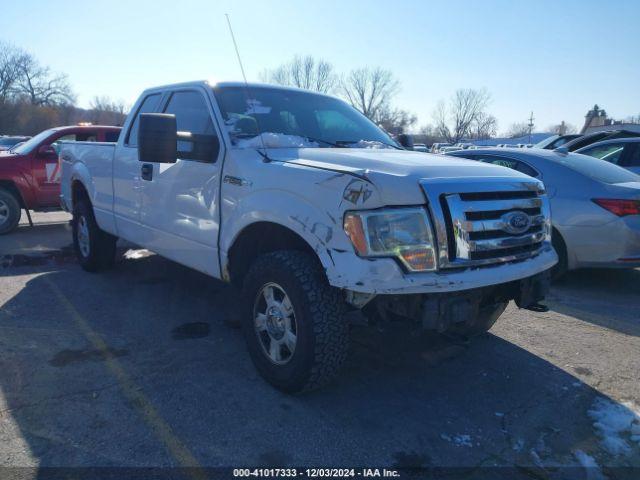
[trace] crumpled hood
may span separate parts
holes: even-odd
[[[391,149],[360,149],[305,148],[301,149],[268,149],[268,156],[274,160],[294,163],[316,168],[353,174],[367,179],[377,188],[384,202],[388,205],[403,205],[424,203],[424,197],[419,183],[420,179],[446,178],[499,177],[511,177],[515,180],[529,177],[512,169],[482,162],[426,153]]]

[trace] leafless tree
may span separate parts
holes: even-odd
[[[330,93],[334,91],[338,82],[338,76],[334,73],[333,66],[328,62],[321,59],[316,59],[312,56],[308,55],[306,56],[296,56],[289,62],[280,66],[273,70],[265,70],[261,75],[261,79],[266,82],[312,90],[324,93]]]
[[[41,66],[37,60],[31,54],[22,54],[17,66],[19,75],[14,90],[18,96],[24,97],[33,105],[63,105],[73,103],[74,96],[66,75],[53,73],[50,68]]]
[[[409,111],[397,108],[392,108],[388,106],[385,106],[379,110],[375,120],[376,123],[389,133],[394,134],[406,133],[406,130],[415,124],[417,120],[417,117]]]
[[[559,124],[552,125],[547,128],[548,132],[560,135],[572,134],[577,132],[577,128],[573,125],[569,123],[563,121]]]
[[[449,142],[456,143],[465,137],[471,135],[473,124],[484,114],[490,100],[490,94],[484,89],[459,89],[455,93],[447,106],[442,100],[437,106],[433,116],[438,133]]]
[[[507,137],[511,138],[515,138],[524,136],[529,134],[529,125],[525,122],[516,122],[511,124],[511,125],[507,131]]]
[[[23,62],[24,52],[17,48],[5,42],[0,42],[0,101],[3,102],[9,98],[13,91],[20,76],[20,72],[19,65]]]
[[[353,69],[341,82],[341,92],[351,105],[357,109],[374,122],[378,122],[380,117],[389,106],[391,98],[396,94],[399,89],[399,82],[395,80],[391,71],[380,68],[368,68]]]
[[[492,137],[496,135],[498,122],[495,116],[481,112],[477,117],[472,123],[471,130],[471,137],[478,139],[487,139]]]
[[[90,103],[90,118],[92,123],[106,125],[122,125],[129,109],[123,100],[116,101],[107,96],[95,96]]]

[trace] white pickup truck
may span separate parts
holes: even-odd
[[[522,308],[537,309],[548,288],[548,271],[558,260],[550,242],[550,211],[542,182],[501,166],[406,150],[361,114],[337,98],[301,90],[254,84],[193,82],[146,90],[132,109],[117,143],[68,144],[62,147],[62,207],[73,214],[73,239],[79,262],[85,270],[95,271],[113,264],[117,238],[123,238],[167,258],[241,287],[246,299],[242,321],[249,352],[260,373],[275,386],[290,393],[319,387],[336,375],[347,354],[349,329],[344,314],[350,309],[362,309],[368,318],[389,321],[405,318],[424,328],[466,336],[487,332],[512,299]]]

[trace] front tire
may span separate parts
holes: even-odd
[[[14,230],[18,226],[21,216],[21,210],[19,202],[12,193],[4,189],[0,189],[0,235],[6,234]]]
[[[72,225],[74,249],[79,262],[84,271],[95,272],[112,266],[115,260],[116,246],[117,238],[100,229],[97,224],[91,205],[88,200],[82,199],[74,206]]]
[[[337,375],[348,353],[348,326],[344,318],[345,304],[339,291],[329,285],[323,271],[310,255],[297,251],[279,251],[261,255],[250,269],[244,280],[243,292],[247,311],[243,317],[243,331],[252,360],[257,369],[266,380],[277,388],[288,393],[295,393],[319,388],[325,385]]]
[[[490,330],[506,308],[509,302],[500,302],[493,304],[480,307],[479,311],[476,317],[466,322],[457,323],[448,328],[446,332],[467,337],[474,337],[484,334]]]

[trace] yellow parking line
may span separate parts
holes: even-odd
[[[130,402],[138,411],[154,433],[162,442],[174,458],[181,466],[191,468],[192,477],[199,479],[208,478],[197,460],[184,444],[180,441],[169,426],[134,382],[110,352],[107,345],[99,334],[92,329],[89,324],[71,302],[60,289],[47,275],[43,275],[44,280],[51,289],[59,301],[82,332],[86,338],[90,341],[94,348],[101,352],[106,360],[106,365],[109,370],[116,378],[124,394]]]

